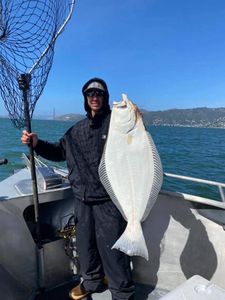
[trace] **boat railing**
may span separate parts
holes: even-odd
[[[193,177],[180,175],[169,173],[164,173],[164,176],[178,179],[183,180],[190,181],[198,183],[201,183],[213,186],[216,186],[218,188],[221,199],[221,201],[225,203],[225,196],[223,188],[225,188],[225,184],[223,183],[218,182],[209,180],[202,179]]]

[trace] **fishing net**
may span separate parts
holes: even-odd
[[[31,132],[31,119],[37,102],[45,86],[53,60],[55,41],[64,28],[71,16],[73,11],[75,0],[0,0],[0,93],[13,124],[18,128],[26,127],[29,132]],[[30,153],[30,165],[33,193],[33,200],[36,230],[37,270],[37,287],[40,289],[43,285],[43,257],[43,250],[41,238],[39,215],[39,206],[37,182],[33,147],[31,142],[29,147]]]
[[[54,50],[54,45],[57,37],[62,31],[72,14],[75,0],[0,0],[0,93],[7,111],[11,120],[18,129],[27,126],[27,119],[32,118],[36,103],[44,89],[53,60]],[[25,113],[27,109],[29,116]]]

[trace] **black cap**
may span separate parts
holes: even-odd
[[[86,112],[90,112],[90,108],[88,105],[87,101],[86,92],[91,89],[98,89],[104,91],[104,99],[103,104],[102,111],[110,111],[109,100],[109,95],[108,88],[106,82],[102,79],[95,77],[93,78],[92,78],[85,83],[82,89],[82,91],[84,98],[84,107]]]

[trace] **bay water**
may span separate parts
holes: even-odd
[[[211,128],[172,127],[166,126],[151,126],[147,128],[151,134],[161,157],[164,172],[204,179],[225,183],[225,129]],[[15,171],[24,167],[21,157],[22,153],[28,154],[29,152],[27,147],[21,144],[20,138],[22,130],[19,130],[14,127],[9,119],[0,118],[0,127],[1,131],[0,146],[0,159],[7,158],[9,164],[0,166],[0,181],[11,175]],[[164,177],[163,189],[188,193],[214,199],[219,200],[220,198],[217,188],[202,184],[198,184],[187,181],[170,179],[171,178]],[[41,120],[32,120],[32,131],[38,133],[40,138],[50,141],[57,141],[74,123],[69,121]]]

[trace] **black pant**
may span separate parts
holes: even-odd
[[[126,223],[118,210],[115,206],[112,201],[107,201],[95,203],[87,203],[75,200],[75,215],[77,239],[77,247],[81,269],[81,274],[84,280],[83,285],[86,290],[92,292],[97,291],[105,274],[109,282],[109,288],[112,294],[112,299],[115,300],[123,299],[124,300],[133,299],[134,291],[134,285],[132,279],[130,264],[130,258],[123,253],[115,249],[111,250],[111,248],[122,233],[126,227]]]

